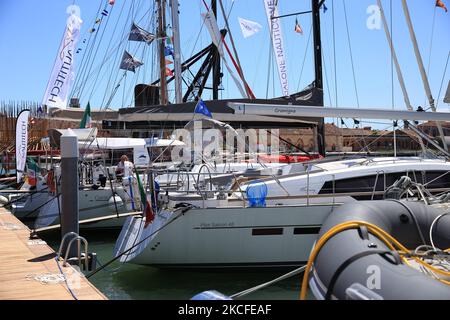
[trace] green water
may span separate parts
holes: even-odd
[[[258,271],[254,269],[246,271],[197,271],[161,270],[150,267],[127,264],[122,264],[115,262],[89,279],[102,293],[110,299],[115,300],[142,299],[157,300],[186,300],[201,292],[209,290],[216,290],[227,295],[232,295],[278,277],[291,270],[265,271]],[[295,276],[294,278],[288,279],[247,296],[242,299],[263,300],[293,300],[298,299],[299,295],[301,276]],[[105,263],[112,258],[112,251],[119,232],[91,231],[81,234],[89,241],[89,252],[96,252],[100,262]],[[59,241],[57,233],[43,237],[56,251],[59,246]]]

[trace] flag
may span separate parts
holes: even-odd
[[[443,2],[444,1],[438,0],[436,1],[436,5],[434,6],[442,8],[446,11],[444,12],[448,12],[448,10],[446,6]]]
[[[136,59],[130,54],[126,51],[124,53],[120,67],[120,69],[124,70],[129,71],[135,72],[136,68],[137,68],[143,65],[143,63]]]
[[[88,104],[85,110],[84,115],[82,121],[80,125],[80,129],[92,128],[92,124],[91,109],[89,101]]]
[[[164,52],[164,53],[166,57],[169,56],[174,56],[174,52],[172,48],[168,46],[166,46]]]
[[[239,22],[244,38],[247,38],[252,36],[262,30],[262,26],[259,23],[248,20],[238,17]]]
[[[109,5],[113,6],[115,4],[115,0],[108,0]]]
[[[156,36],[133,23],[131,29],[129,36],[129,40],[132,41],[145,42],[149,44],[156,38],[154,37]]]
[[[144,228],[146,228],[154,221],[155,217],[151,204],[147,197],[146,193],[139,176],[139,174],[136,170],[136,175],[139,189],[142,207],[145,218],[146,219]]]
[[[302,34],[303,36],[303,31],[297,19],[296,18],[295,28],[295,32],[298,33]]]
[[[169,68],[166,68],[166,77],[170,77],[169,76],[171,77],[175,75],[174,74],[173,71]]]
[[[325,3],[323,3],[323,13],[325,13],[329,10],[328,9]]]
[[[166,58],[166,65],[172,65],[173,63],[174,62]]]
[[[173,46],[173,37],[167,37],[166,40],[166,44],[168,45]]]
[[[21,182],[24,171],[26,165],[28,145],[28,125],[30,110],[23,110],[18,116],[16,122],[16,147],[15,145],[16,151],[16,178],[17,184]]]
[[[208,109],[206,105],[202,99],[200,99],[195,109],[194,113],[197,114],[202,114],[210,118],[213,118],[211,113]]]
[[[40,171],[38,166],[37,164],[32,158],[28,157],[27,158],[27,165],[28,169],[27,176],[27,183],[31,186],[37,186],[37,173]]]
[[[101,14],[106,17],[110,14],[109,13],[107,10],[103,10]]]

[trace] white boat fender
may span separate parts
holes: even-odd
[[[123,200],[120,196],[116,195],[115,196],[111,196],[109,200],[108,201],[108,207],[112,210],[116,210],[116,204],[118,208],[123,206],[124,205],[124,201]]]
[[[2,196],[0,196],[0,206],[2,206],[6,205],[9,201],[6,197]]]

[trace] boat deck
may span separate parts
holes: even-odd
[[[77,272],[71,267],[64,267],[60,264],[70,287],[75,297],[69,292],[66,282],[62,281],[61,274],[55,259],[56,253],[43,240],[29,240],[30,230],[8,211],[0,207],[0,300],[75,300],[75,298],[79,300],[106,300],[108,299],[84,277],[79,277]]]

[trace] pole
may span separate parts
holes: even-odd
[[[179,4],[178,0],[171,0],[172,20],[174,53],[175,55],[174,59],[175,83],[175,93],[176,103],[180,105],[183,101],[182,88],[182,77],[181,54],[180,36],[179,19],[179,14],[178,7],[179,9]]]
[[[62,199],[61,202],[62,206],[61,213],[61,233],[62,237],[70,232],[79,233],[79,196],[78,157],[79,159],[78,148],[78,137],[70,128],[67,133],[61,136],[61,195]],[[68,257],[73,257],[78,256],[77,248],[73,245]],[[66,245],[72,240],[73,236],[66,240]],[[66,246],[63,250],[64,256],[67,249]]]
[[[166,0],[156,0],[158,9],[158,35],[157,37],[159,42],[159,46],[160,78],[161,79],[160,84],[160,105],[167,105],[168,103],[167,89],[166,72],[165,42],[166,37],[165,24],[165,8]]]
[[[321,93],[321,99],[320,103],[323,107],[323,77],[322,68],[323,70],[322,61],[321,39],[320,16],[320,5],[319,0],[312,0],[312,11],[314,43],[314,47],[315,73],[315,88],[319,89]],[[317,128],[318,136],[318,151],[321,156],[326,156],[325,133],[325,123],[323,118],[322,120],[318,122]]]
[[[213,51],[213,83],[213,100],[218,100],[219,98],[219,88],[221,80],[221,74],[220,57],[219,53],[218,48],[214,46]],[[217,0],[212,0],[211,5],[211,9],[213,13],[217,20]]]
[[[411,18],[406,0],[402,0],[402,4],[405,16],[408,26],[410,35],[414,48],[414,50],[422,79],[423,85],[429,101],[430,106],[433,112],[436,112],[435,102],[432,94],[428,79],[418,45]],[[444,149],[448,152],[448,147],[446,142],[445,137],[441,123],[441,122],[437,121],[436,123],[443,145]]]

